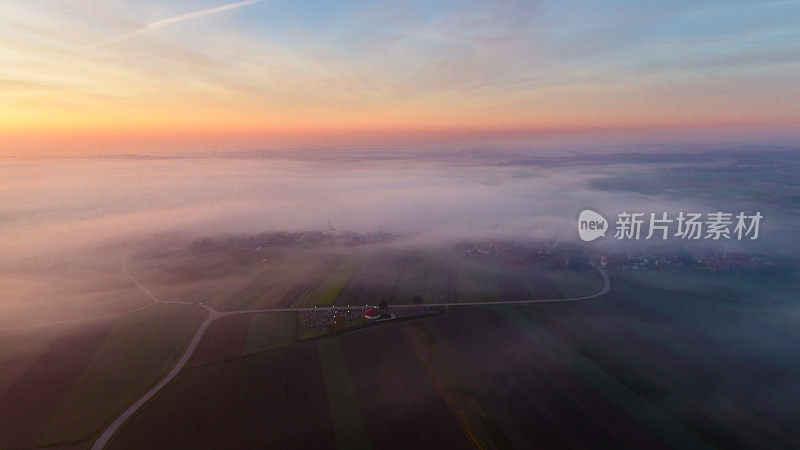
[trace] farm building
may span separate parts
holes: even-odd
[[[375,320],[376,319],[380,318],[381,316],[379,312],[376,308],[370,308],[365,311],[364,315],[365,319]]]

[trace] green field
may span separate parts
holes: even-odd
[[[247,354],[272,349],[289,345],[296,341],[296,312],[288,312],[262,313],[252,314],[247,334],[241,354]]]
[[[184,424],[210,416],[220,429],[201,431],[205,439],[220,439],[230,433],[252,439],[256,447],[298,432],[312,442],[334,442],[339,448],[452,446],[572,448],[610,446],[618,448],[796,448],[800,440],[795,425],[800,417],[795,382],[800,371],[800,338],[796,301],[789,297],[791,278],[774,284],[767,275],[701,272],[675,273],[645,270],[612,274],[610,293],[588,301],[484,307],[447,307],[446,312],[417,321],[395,321],[311,342],[286,345],[295,326],[289,313],[226,317],[230,339],[215,339],[233,352],[209,364],[194,366],[134,419],[136,432],[121,430],[122,442],[158,443],[161,438],[141,430],[176,430],[173,443],[194,442],[197,431]],[[397,272],[399,281],[413,286],[403,296],[441,282],[442,273],[454,273],[453,266],[494,274],[496,296],[520,295],[576,295],[602,287],[596,271],[546,269],[530,272],[524,264],[509,265],[481,259],[445,264],[439,258],[414,256]],[[264,427],[274,419],[298,415],[319,425],[313,428]],[[279,389],[288,389],[304,399],[302,404],[288,403]],[[183,403],[197,399],[197,410],[182,416]],[[362,265],[350,279],[364,282]],[[243,395],[243,391],[269,390],[259,396]],[[341,292],[359,293],[351,284]],[[453,292],[452,274],[446,288]]]
[[[182,305],[159,304],[127,316],[114,326],[89,365],[74,385],[42,433],[43,441],[47,442],[77,439],[99,430],[124,408],[150,388],[173,367],[206,314],[202,310]]]
[[[357,268],[359,263],[356,260],[347,259],[338,262],[326,278],[314,291],[309,298],[308,305],[324,306],[328,306],[332,305],[336,302],[345,286],[348,282]]]
[[[381,249],[283,249],[279,251],[261,250],[257,255],[271,254],[270,259],[243,261],[237,265],[224,261],[223,255],[215,255],[225,270],[210,266],[193,267],[191,258],[175,257],[177,267],[162,261],[152,263],[155,267],[168,266],[173,268],[156,274],[140,266],[147,285],[155,284],[159,296],[164,299],[203,300],[221,310],[236,310],[317,306],[378,305],[382,300],[392,304],[410,304],[415,296],[421,297],[424,303],[439,303],[559,298],[589,295],[602,289],[602,280],[594,268],[585,267],[580,269],[549,265],[539,261],[520,262],[507,260],[500,256],[467,254],[449,249],[432,249],[408,251]]]
[[[4,417],[10,423],[37,423],[32,427],[19,427],[15,430],[4,430],[9,440],[0,439],[0,447],[12,442],[24,445],[42,445],[86,440],[97,433],[128,405],[150,388],[171,369],[206,316],[202,309],[185,305],[158,304],[112,319],[94,321],[36,332],[42,339],[28,339],[29,344],[10,353],[17,363],[17,371],[11,373],[14,379],[4,380],[5,392],[0,391],[5,401],[9,401],[21,392],[30,392],[26,396],[35,396],[36,386],[30,384],[50,381],[50,385],[41,385],[38,389],[45,393],[33,406],[33,414],[27,417]]]
[[[698,295],[727,302],[742,302],[756,304],[792,304],[796,298],[797,273],[778,277],[749,272],[714,272],[691,270],[686,269],[672,271],[656,270],[619,271],[614,273],[614,277],[631,282],[687,294]]]
[[[364,418],[358,404],[346,360],[338,340],[323,340],[317,344],[320,363],[323,373],[325,388],[330,409],[330,415],[336,442],[338,448],[347,449],[358,449],[369,448],[368,434]]]
[[[800,361],[800,337],[797,326],[797,319],[800,315],[793,278],[778,280],[760,275],[747,275],[728,273],[712,273],[688,274],[683,278],[683,272],[637,271],[636,275],[630,272],[613,276],[612,281],[615,291],[638,300],[644,307],[672,320],[690,322],[693,329],[702,330],[715,339],[731,343],[741,349],[755,355],[767,355],[781,360],[790,365],[799,366],[795,361]],[[644,289],[648,290],[646,296],[636,295]]]

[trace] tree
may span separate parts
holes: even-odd
[[[390,316],[389,308],[387,302],[383,299],[379,304],[379,311],[381,318],[391,317]]]
[[[413,304],[418,305],[422,304],[424,303],[424,299],[419,295],[415,295],[411,300]]]

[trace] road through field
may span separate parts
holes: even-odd
[[[205,309],[209,311],[209,315],[205,321],[201,324],[192,340],[172,370],[152,388],[129,407],[119,416],[112,423],[95,442],[91,449],[102,449],[113,435],[131,416],[164,387],[176,376],[189,360],[199,343],[209,325],[221,315],[206,305],[202,305]]]
[[[150,291],[129,273],[127,266],[127,254],[122,259],[122,272],[141,290],[142,290],[151,301],[146,304],[136,308],[124,311],[94,316],[63,320],[58,321],[44,322],[6,327],[0,328],[0,331],[7,330],[14,330],[58,325],[74,323],[93,320],[111,318],[120,316],[145,309],[160,301]]]
[[[430,307],[483,306],[492,305],[492,306],[514,304],[547,303],[568,302],[575,301],[586,300],[602,296],[609,292],[611,285],[607,273],[603,270],[599,270],[603,280],[603,288],[596,293],[584,296],[567,298],[547,299],[535,299],[500,301],[468,302],[426,303],[420,305],[391,305],[390,310],[400,310],[406,308],[413,308],[421,306]],[[257,309],[225,312],[220,314],[225,315],[251,313],[289,311],[314,311],[337,310],[350,310],[361,307],[368,307],[368,305],[352,305],[348,306],[312,307],[272,309]]]
[[[107,427],[96,441],[92,447],[93,450],[101,450],[122,425],[148,401],[173,380],[189,360],[194,352],[210,324],[221,317],[238,314],[289,311],[305,311],[344,310],[356,308],[356,306],[340,306],[273,309],[260,309],[236,311],[220,312],[201,302],[177,301],[170,301],[160,300],[154,295],[128,271],[125,257],[122,262],[124,274],[153,301],[144,307],[157,303],[165,303],[184,304],[205,309],[209,314],[207,318],[198,329],[190,343],[171,371],[152,388],[130,406]],[[605,271],[600,269],[604,284],[602,289],[594,294],[578,297],[554,299],[536,299],[509,301],[454,303],[444,303],[424,304],[428,307],[469,306],[538,303],[550,303],[586,300],[599,297],[607,293],[610,289],[610,281]],[[421,305],[393,305],[391,309],[415,308]]]

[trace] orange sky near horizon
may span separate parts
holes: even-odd
[[[501,2],[490,6],[479,2],[455,9],[442,5],[415,4],[407,16],[399,17],[359,2],[331,3],[325,15],[263,0],[238,1],[120,2],[115,5],[60,1],[11,1],[0,6],[0,155],[83,154],[201,148],[212,146],[361,145],[392,143],[430,143],[471,139],[587,135],[672,130],[800,129],[800,88],[797,82],[800,8],[791,5],[755,2],[736,8],[710,2],[669,10],[648,1],[634,8],[612,3],[602,10],[565,9],[557,3],[545,2],[537,7]]]

